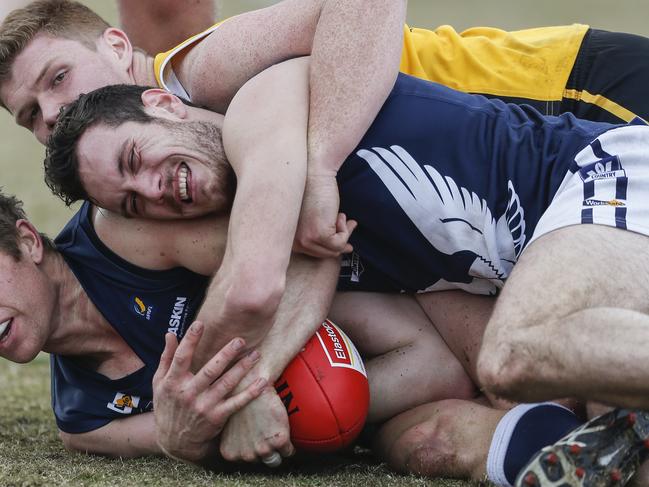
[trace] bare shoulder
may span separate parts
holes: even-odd
[[[181,266],[201,274],[210,275],[219,267],[224,252],[227,235],[228,218],[211,216],[196,219],[178,220],[157,220],[127,219],[117,214],[93,207],[93,225],[100,240],[112,251],[132,264],[151,270],[163,270]]]
[[[268,67],[294,57],[308,55],[310,51],[321,2],[300,0],[285,0],[266,8],[245,13],[226,20],[203,40],[190,50],[178,65],[174,64],[178,76],[195,103],[219,112],[224,113],[235,94],[247,81]]]
[[[237,171],[236,161],[250,155],[251,152],[268,150],[270,146],[283,143],[283,138],[290,134],[292,128],[306,132],[308,117],[308,104],[309,98],[308,85],[309,57],[302,57],[293,59],[274,65],[255,76],[241,88],[232,101],[226,113],[222,130],[224,149],[233,168]]]

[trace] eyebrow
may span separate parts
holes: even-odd
[[[46,63],[42,69],[34,82],[31,86],[32,89],[38,85],[43,79],[53,63],[57,61],[56,57],[55,59],[51,59]],[[25,105],[16,113],[14,118],[19,125],[21,120],[24,119],[24,112],[31,110],[35,103],[31,102],[29,104]]]
[[[51,65],[55,63],[57,60],[56,58],[54,59],[50,59],[45,65],[39,74],[32,86],[33,87],[39,84],[45,76]]]

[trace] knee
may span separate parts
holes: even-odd
[[[433,417],[413,425],[403,431],[395,438],[382,438],[380,434],[376,449],[379,455],[395,470],[401,472],[433,477],[447,477],[453,475],[450,466],[457,463],[457,455],[451,442],[452,434],[448,426],[451,422],[446,413],[442,412]]]
[[[488,392],[507,399],[516,399],[520,395],[523,388],[529,385],[529,381],[533,378],[533,372],[535,365],[532,360],[530,354],[526,352],[527,344],[520,342],[516,343],[511,336],[506,337],[502,333],[497,340],[484,343],[479,355],[477,365],[477,370],[479,385]]]

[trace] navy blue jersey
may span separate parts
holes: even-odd
[[[144,364],[141,369],[119,380],[112,380],[80,364],[72,357],[51,355],[52,404],[59,429],[69,433],[81,433],[101,427],[112,420],[152,409],[152,378],[157,368],[164,345],[164,333],[171,331],[181,338],[197,312],[209,283],[209,278],[182,268],[160,271],[152,271],[135,266],[116,255],[100,241],[93,228],[90,214],[91,204],[85,203],[55,240],[56,246],[96,308],[130,346]]]
[[[514,105],[458,92],[436,84],[400,74],[394,88],[373,124],[356,149],[345,161],[338,174],[341,211],[360,224],[350,238],[355,252],[344,261],[338,289],[412,291],[437,290],[457,288],[480,294],[494,294],[502,284],[574,162],[574,156],[593,139],[615,125],[578,120],[570,114],[554,117],[543,116],[531,107]]]

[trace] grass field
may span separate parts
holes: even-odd
[[[155,458],[128,460],[115,460],[80,454],[70,454],[64,450],[56,434],[56,428],[50,408],[48,362],[47,356],[43,355],[29,365],[16,365],[4,361],[0,362],[0,473],[0,487],[70,486],[189,486],[363,486],[384,487],[396,485],[411,486],[466,487],[469,483],[454,481],[436,481],[394,474],[364,453],[303,460],[271,475],[266,472],[227,474],[216,474],[170,460]]]
[[[372,486],[379,487],[392,485],[460,487],[470,485],[462,482],[429,480],[395,475],[366,455],[317,459],[299,464],[292,471],[282,470],[272,475],[260,474],[217,475],[164,459],[112,460],[83,455],[71,455],[64,451],[56,435],[56,428],[50,408],[48,362],[46,356],[40,356],[32,365],[18,366],[0,360],[0,486],[99,486],[132,485],[167,486],[180,485],[197,486],[228,485]],[[624,0],[617,2],[606,0],[477,0],[453,1],[409,0],[409,21],[413,26],[431,27],[447,23],[461,29],[475,25],[490,25],[510,29],[577,22],[588,23],[598,28],[649,35],[649,3],[645,0]],[[7,192],[19,195],[24,200],[31,219],[43,231],[54,235],[73,213],[48,193],[42,181],[42,149],[27,132],[14,126],[12,118],[3,112],[0,116],[0,184]],[[268,0],[223,0],[222,16],[230,16],[240,11],[275,3]],[[111,0],[81,0],[101,13],[110,22],[117,23],[117,12]]]

